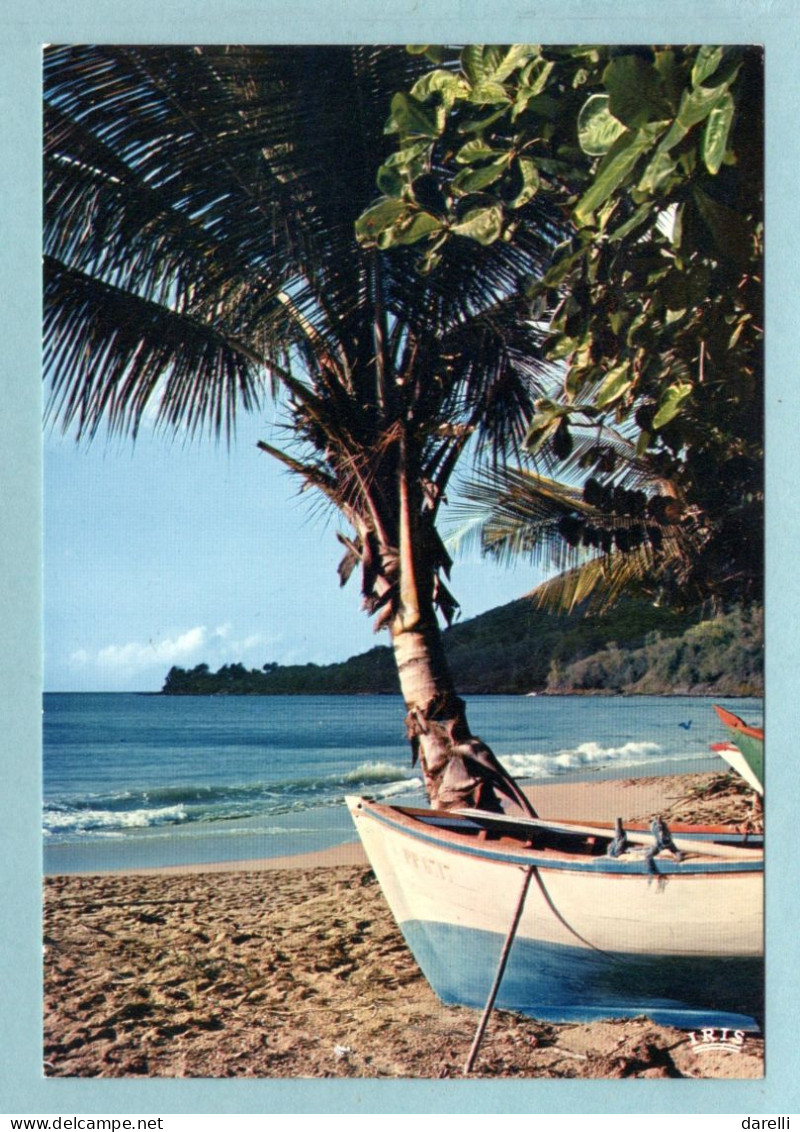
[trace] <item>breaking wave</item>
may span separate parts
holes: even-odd
[[[406,777],[402,769],[387,762],[364,762],[360,766],[342,773],[319,777],[297,778],[274,782],[208,785],[172,785],[143,790],[130,790],[53,798],[45,804],[43,823],[45,837],[105,836],[161,826],[224,822],[342,805],[346,794],[364,792],[376,797],[387,797],[418,792],[423,786],[417,776]]]
[[[664,753],[658,743],[646,741],[632,741],[619,746],[605,746],[593,741],[586,741],[574,747],[548,753],[513,754],[501,756],[501,761],[514,776],[522,778],[548,778],[583,769],[592,770],[633,768],[645,765]]]

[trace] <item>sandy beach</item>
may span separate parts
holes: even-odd
[[[46,878],[44,896],[44,1073],[60,1077],[371,1077],[428,1078],[461,1077],[479,1016],[477,1011],[443,1006],[427,985],[395,924],[359,844],[353,843],[313,855],[208,865]],[[493,1014],[472,1075],[478,1077],[609,1078],[637,1077],[758,1078],[764,1075],[763,1038],[749,1035],[735,1052],[699,1050],[689,1034],[640,1019],[554,1026],[500,1011]],[[540,816],[583,820],[644,819],[659,814],[672,821],[720,822],[739,827],[751,819],[751,795],[728,776],[714,773],[538,786],[529,790]]]

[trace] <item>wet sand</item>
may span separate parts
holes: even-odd
[[[461,1077],[479,1016],[478,1011],[442,1006],[422,977],[396,926],[358,843],[308,856],[81,876],[55,876],[45,880],[45,1074],[63,1077]],[[697,1049],[689,1034],[639,1019],[578,1025],[547,1025],[506,1012],[493,1013],[472,1075],[476,1077],[614,1078],[633,1077],[757,1078],[763,1076],[763,1039],[748,1035],[742,1047],[730,1052]],[[535,787],[529,790],[540,815],[588,820],[643,819],[659,813],[674,821],[744,823],[750,816],[750,794],[731,785],[731,776],[710,774]]]

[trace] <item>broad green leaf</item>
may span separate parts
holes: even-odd
[[[579,349],[581,344],[580,339],[561,334],[556,339],[553,345],[546,350],[546,355],[549,361],[560,361],[572,354]]]
[[[537,57],[527,66],[520,77],[519,88],[520,95],[524,96],[526,102],[532,97],[540,94],[545,89],[548,80],[555,66],[554,61],[545,61],[542,57]]]
[[[715,87],[698,87],[691,91],[684,92],[675,124],[687,131],[695,125],[707,118],[710,113],[726,99],[729,88],[738,73],[738,69],[733,71],[729,78]]]
[[[441,250],[449,237],[450,233],[444,230],[439,238],[428,244],[427,249],[421,259],[417,264],[415,269],[418,274],[422,276],[428,275],[436,269],[441,261],[442,257]]]
[[[552,264],[541,280],[541,285],[546,288],[558,286],[576,263],[585,254],[583,248],[576,252],[572,250],[572,245],[571,241],[566,241],[557,248],[554,254]]]
[[[655,66],[660,76],[665,99],[674,113],[677,109],[685,82],[685,74],[683,69],[676,59],[675,51],[670,49],[655,52]]]
[[[609,96],[604,94],[594,94],[584,104],[578,116],[578,139],[582,150],[590,156],[601,156],[607,153],[616,140],[625,132],[626,126],[610,112],[609,106],[610,100]]]
[[[659,148],[649,163],[636,187],[639,192],[651,195],[656,194],[669,180],[675,174],[676,162],[669,152],[668,148]]]
[[[533,54],[538,55],[539,48],[535,45],[517,44],[511,46],[505,55],[495,67],[492,77],[496,82],[504,82],[514,71],[527,64]]]
[[[558,419],[550,419],[548,423],[539,423],[539,416],[537,415],[532,419],[523,443],[524,448],[533,454],[538,453],[544,446],[549,438],[556,430],[560,423]]]
[[[599,408],[607,407],[626,393],[633,384],[633,378],[630,371],[630,363],[626,360],[613,367],[607,374],[594,399],[595,405]]]
[[[440,93],[445,106],[450,110],[458,99],[466,97],[468,93],[468,87],[459,76],[443,69],[439,69],[431,72],[419,79],[413,86],[411,90],[411,96],[423,102],[433,93]]]
[[[536,415],[532,423],[533,425],[540,416],[548,421],[555,419],[559,419],[572,411],[572,407],[564,405],[549,398],[540,398],[535,402]]]
[[[536,412],[530,423],[524,443],[525,448],[533,452],[539,450],[559,427],[563,419],[567,417],[571,411],[571,407],[562,405],[549,399],[542,399],[536,402]]]
[[[488,245],[492,243],[501,235],[503,223],[503,216],[501,206],[492,206],[485,208],[479,208],[469,211],[461,222],[453,226],[451,230],[458,235],[475,240],[482,245]]]
[[[409,183],[410,179],[398,173],[398,171],[387,164],[379,168],[376,180],[378,188],[382,194],[388,197],[399,199]]]
[[[502,84],[488,80],[483,80],[473,86],[469,96],[469,101],[473,103],[495,105],[502,103],[511,105],[511,99]]]
[[[426,159],[431,149],[431,144],[429,140],[423,139],[406,146],[390,155],[385,161],[383,165],[400,169],[408,168],[419,163],[420,159]]]
[[[608,223],[611,219],[616,211],[619,203],[612,195],[603,205],[599,207],[595,215],[595,222],[598,232],[605,232]]]
[[[651,439],[651,434],[647,431],[643,430],[640,431],[636,446],[636,455],[642,457],[646,452],[650,445]]]
[[[596,369],[592,362],[591,353],[592,339],[590,338],[587,344],[576,351],[571,358],[567,374],[564,379],[564,387],[567,394],[571,398],[577,395],[587,378],[593,375]]]
[[[470,82],[475,85],[492,73],[497,58],[489,55],[490,49],[478,44],[472,44],[465,47],[461,54],[461,65]]]
[[[603,72],[603,82],[610,95],[610,112],[628,127],[639,128],[649,121],[662,120],[671,113],[664,97],[661,79],[657,69],[639,55],[619,55],[611,61]]]
[[[723,48],[719,46],[712,46],[706,45],[699,48],[692,70],[691,77],[692,86],[697,87],[716,71],[723,57]]]
[[[425,110],[417,100],[401,92],[394,95],[392,100],[390,117],[383,132],[388,133],[399,132],[402,137],[410,138],[415,137],[437,138],[441,131],[436,119],[436,115]]]
[[[625,238],[633,231],[644,223],[649,218],[653,215],[653,205],[648,201],[640,206],[631,217],[609,234],[609,240],[613,242],[617,242]]]
[[[520,158],[516,164],[522,176],[523,182],[523,187],[514,199],[510,202],[509,207],[516,209],[528,203],[538,192],[540,185],[539,173],[535,162],[526,158]]]
[[[399,197],[409,184],[428,169],[431,144],[428,140],[422,140],[405,147],[389,156],[378,171],[377,182],[381,192],[388,196]]]
[[[444,227],[441,220],[429,213],[421,211],[414,214],[410,220],[400,220],[391,228],[385,229],[378,239],[379,248],[385,249],[393,246],[413,244],[436,233],[440,233]]]
[[[686,136],[689,127],[682,125],[676,118],[671,124],[668,130],[659,144],[659,152],[667,152],[675,147]]]
[[[693,386],[688,382],[677,382],[667,388],[660,401],[659,408],[653,420],[653,428],[660,429],[673,420],[680,410],[683,404],[692,392]]]
[[[408,204],[396,199],[385,199],[363,213],[356,222],[356,235],[359,240],[373,240],[386,230],[392,227],[408,209]]]
[[[453,179],[452,186],[455,191],[462,194],[467,194],[481,191],[498,180],[508,169],[510,153],[487,166],[477,169],[470,169],[464,170]]]
[[[734,99],[728,91],[719,105],[710,112],[704,130],[702,148],[703,159],[707,169],[712,175],[716,175],[720,168],[727,149],[728,138],[734,115]]]
[[[507,111],[506,106],[485,117],[469,120],[459,124],[457,128],[459,134],[478,134],[489,128],[506,115]]]
[[[412,55],[424,55],[437,65],[442,62],[445,56],[445,51],[443,47],[439,45],[406,45],[406,51]]]
[[[742,332],[747,324],[752,321],[752,313],[748,312],[740,317],[736,323],[735,327],[729,339],[728,348],[733,349],[736,345],[740,337]]]
[[[455,159],[458,164],[471,164],[476,161],[484,160],[499,155],[500,151],[493,148],[480,138],[476,138],[468,142],[457,151]]]
[[[592,184],[574,209],[573,218],[580,227],[589,223],[593,214],[627,178],[642,154],[652,147],[653,139],[653,131],[651,126],[637,132],[629,131],[621,136],[601,162]]]

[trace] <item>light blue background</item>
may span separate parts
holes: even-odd
[[[2,949],[0,956],[0,1112],[7,1113],[558,1113],[786,1113],[800,1110],[798,859],[792,840],[796,827],[798,703],[796,680],[798,617],[798,425],[797,367],[800,350],[797,294],[800,82],[798,78],[800,21],[790,0],[657,0],[618,2],[591,0],[425,0],[401,10],[380,0],[196,0],[19,2],[6,8],[0,40],[0,245],[2,249],[0,461],[0,752],[4,772],[0,826],[8,839],[2,847]],[[767,61],[768,157],[767,224],[768,491],[767,686],[769,852],[767,893],[768,945],[767,1078],[760,1082],[322,1081],[44,1080],[41,1075],[40,780],[41,665],[40,192],[40,48],[45,42],[303,42],[320,42],[724,42],[765,44]]]

